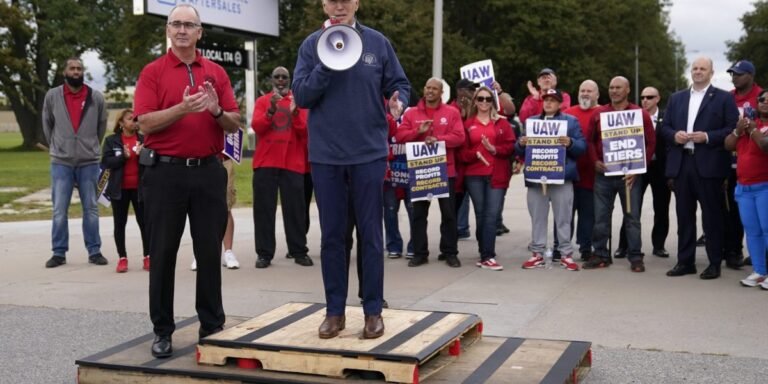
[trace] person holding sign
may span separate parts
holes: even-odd
[[[545,68],[538,73],[537,80],[538,89],[534,87],[531,81],[527,81],[527,87],[530,95],[525,98],[519,112],[519,119],[523,125],[530,116],[537,116],[541,114],[543,110],[543,100],[541,96],[548,90],[557,88],[557,77],[553,69]],[[569,108],[571,104],[571,99],[569,93],[563,92],[563,101],[561,104],[561,111]]]
[[[274,256],[276,244],[275,239],[275,215],[278,203],[278,191],[283,217],[288,253],[295,263],[304,266],[312,266],[313,262],[308,255],[306,235],[306,211],[304,193],[304,175],[307,165],[307,148],[306,144],[307,126],[307,110],[297,107],[289,86],[290,78],[288,70],[284,67],[276,67],[272,73],[273,90],[257,99],[251,126],[259,139],[253,157],[253,177],[252,181],[254,233],[257,256],[255,267],[260,269],[269,267]]]
[[[662,125],[662,134],[669,147],[665,173],[675,194],[678,225],[678,260],[676,265],[667,272],[667,276],[680,276],[697,273],[695,262],[696,216],[696,202],[701,202],[703,224],[706,235],[706,249],[710,264],[699,277],[706,280],[720,277],[724,243],[724,222],[722,214],[724,207],[723,183],[729,172],[731,161],[731,154],[723,149],[724,140],[736,126],[740,114],[732,94],[711,85],[711,80],[714,73],[711,59],[702,56],[693,62],[691,72],[693,83],[692,88],[677,92],[670,97]]]
[[[383,228],[383,185],[388,154],[388,126],[386,116],[388,111],[396,119],[400,117],[410,95],[410,84],[390,42],[383,34],[360,23],[355,16],[361,0],[322,0],[324,13],[335,22],[347,25],[360,32],[364,54],[352,67],[344,71],[333,71],[319,59],[316,48],[322,30],[315,31],[305,39],[299,48],[292,89],[298,106],[309,109],[308,127],[309,135],[309,158],[320,220],[322,273],[327,305],[326,316],[318,330],[318,336],[324,339],[336,337],[345,327],[346,300],[348,292],[348,278],[345,247],[345,232],[347,225],[347,212],[351,199],[362,240],[364,326],[362,336],[367,339],[378,338],[384,334],[384,322],[381,315],[384,283]]]
[[[441,99],[442,89],[442,81],[437,78],[430,78],[426,83],[424,89],[424,96],[415,108],[411,108],[405,113],[395,136],[396,142],[423,142],[429,146],[441,141],[445,143],[446,151],[448,182],[448,197],[438,199],[441,215],[441,227],[440,254],[437,260],[445,260],[447,265],[454,268],[462,266],[458,258],[457,237],[457,228],[455,210],[455,195],[454,188],[456,176],[455,161],[455,151],[464,143],[465,137],[461,116],[456,109],[443,104]],[[413,242],[414,256],[407,264],[411,267],[416,267],[427,263],[429,254],[427,234],[428,216],[431,200],[420,200],[412,202],[413,216],[411,224],[411,238]]]
[[[596,159],[595,166],[596,173],[594,186],[595,208],[595,224],[593,232],[593,242],[595,249],[593,256],[581,266],[585,269],[607,268],[612,262],[608,247],[608,240],[611,234],[611,221],[616,193],[620,197],[628,241],[628,258],[633,272],[645,272],[643,258],[641,236],[640,209],[642,185],[639,174],[645,173],[655,148],[655,134],[650,115],[638,105],[629,103],[630,83],[624,76],[613,77],[609,85],[609,95],[611,102],[597,110],[591,121],[589,130],[591,134],[589,150],[592,158]]]
[[[469,118],[464,122],[467,138],[460,152],[461,161],[465,163],[465,175],[464,184],[473,204],[476,217],[476,235],[478,242],[481,260],[475,264],[480,268],[498,271],[504,269],[496,260],[495,243],[496,239],[497,217],[506,188],[508,188],[512,173],[509,159],[512,154],[516,138],[509,122],[498,114],[492,90],[483,86],[476,91]]]
[[[570,239],[574,192],[572,182],[579,179],[576,159],[586,152],[587,145],[577,119],[570,115],[563,114],[560,109],[563,98],[561,90],[550,89],[542,94],[544,112],[539,117],[527,119],[526,136],[521,137],[515,146],[517,154],[526,158],[525,175],[527,190],[527,204],[532,223],[529,249],[533,255],[523,264],[522,268],[529,269],[545,265],[543,256],[547,243],[548,221],[550,204],[552,209],[558,243],[557,250],[561,253],[560,264],[569,271],[576,271],[580,269],[573,259],[573,250]]]

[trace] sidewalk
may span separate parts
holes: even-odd
[[[768,346],[763,336],[768,310],[768,291],[741,287],[738,281],[748,274],[748,270],[736,271],[724,268],[721,279],[704,281],[695,276],[669,278],[664,273],[675,264],[676,230],[673,199],[670,237],[666,247],[674,256],[664,260],[650,255],[650,228],[652,221],[652,198],[650,192],[646,195],[642,223],[647,272],[638,274],[630,272],[628,261],[620,259],[605,270],[571,272],[557,267],[550,269],[524,270],[519,267],[529,255],[526,246],[530,236],[530,221],[525,204],[525,190],[516,176],[509,190],[503,215],[511,233],[497,238],[498,261],[506,268],[502,272],[476,269],[477,245],[474,239],[458,243],[462,268],[450,268],[436,260],[439,237],[439,211],[434,203],[430,218],[431,255],[429,264],[416,268],[409,268],[405,259],[385,259],[385,296],[391,307],[475,313],[483,317],[486,335],[590,341],[601,348],[675,352],[743,358],[766,359]],[[66,265],[55,269],[44,269],[44,263],[50,256],[50,221],[0,223],[0,305],[95,311],[113,311],[146,314],[148,309],[147,272],[141,270],[138,228],[130,217],[127,233],[130,272],[115,274],[116,253],[112,236],[112,219],[107,217],[100,220],[104,255],[110,260],[110,265],[103,267],[88,264],[80,228],[81,220],[70,220],[70,249]],[[315,267],[302,267],[283,257],[286,253],[281,217],[278,211],[278,248],[272,266],[264,270],[255,269],[252,212],[249,208],[235,209],[235,252],[241,264],[240,270],[222,270],[224,307],[229,315],[253,316],[290,301],[324,302],[319,261],[320,234],[316,210],[313,206],[308,242]],[[194,316],[194,273],[188,269],[192,259],[192,244],[187,232],[181,243],[176,274],[176,317]],[[357,279],[352,273],[348,304],[359,305],[356,297]],[[699,247],[697,256],[699,271],[707,266],[703,248]],[[408,225],[406,215],[401,213],[401,231],[407,240]],[[614,212],[614,234],[620,221],[619,212]],[[147,315],[146,332],[152,331]]]

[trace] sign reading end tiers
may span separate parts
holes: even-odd
[[[133,0],[134,15],[146,14],[166,17],[176,5],[187,4],[194,6],[200,14],[201,22],[206,26],[214,26],[249,35],[263,35],[279,37],[279,23],[278,0]]]

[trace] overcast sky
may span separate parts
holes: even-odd
[[[725,42],[729,40],[736,40],[743,34],[742,25],[739,19],[742,15],[753,9],[753,0],[674,0],[670,15],[671,29],[685,45],[687,61],[689,65],[697,56],[707,56],[713,58],[715,74],[713,84],[728,91],[733,87],[730,78],[726,71],[732,63],[728,62],[725,56],[726,47]],[[90,83],[95,88],[104,90],[105,86],[104,75],[104,66],[93,53],[86,53],[83,57],[87,70],[94,78]],[[690,70],[686,67],[686,75],[690,78]]]

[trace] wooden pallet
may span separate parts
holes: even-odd
[[[196,361],[198,323],[196,318],[189,318],[178,323],[173,337],[174,353],[170,359],[154,359],[149,352],[153,337],[151,333],[76,361],[78,368],[78,380],[79,384],[102,383],[133,384],[142,383],[185,384],[208,383],[298,383],[339,384],[380,383],[384,380],[364,380],[361,372],[354,372],[344,379],[340,379],[314,375],[288,373],[238,367],[237,361],[229,361],[225,366],[199,365]],[[419,377],[426,383],[544,383],[549,384],[578,383],[591,369],[591,345],[587,342],[542,340],[484,336],[469,347],[463,344],[458,357],[439,354],[418,368],[421,375],[426,375],[426,379]],[[225,327],[229,329],[244,323],[250,319],[230,316]]]
[[[358,307],[348,307],[346,313],[346,327],[338,337],[323,340],[318,337],[317,330],[325,315],[325,304],[289,303],[201,341],[198,350],[198,362],[204,364],[225,365],[228,359],[238,359],[241,365],[258,366],[266,370],[319,375],[342,378],[352,372],[361,371],[381,373],[388,382],[415,383],[433,374],[444,365],[437,365],[428,370],[420,371],[419,367],[438,355],[455,357],[459,355],[462,345],[469,346],[480,338],[482,323],[478,316],[471,314],[385,309],[382,314],[386,329],[382,337],[375,339],[362,339],[361,335],[364,322],[362,309]]]

